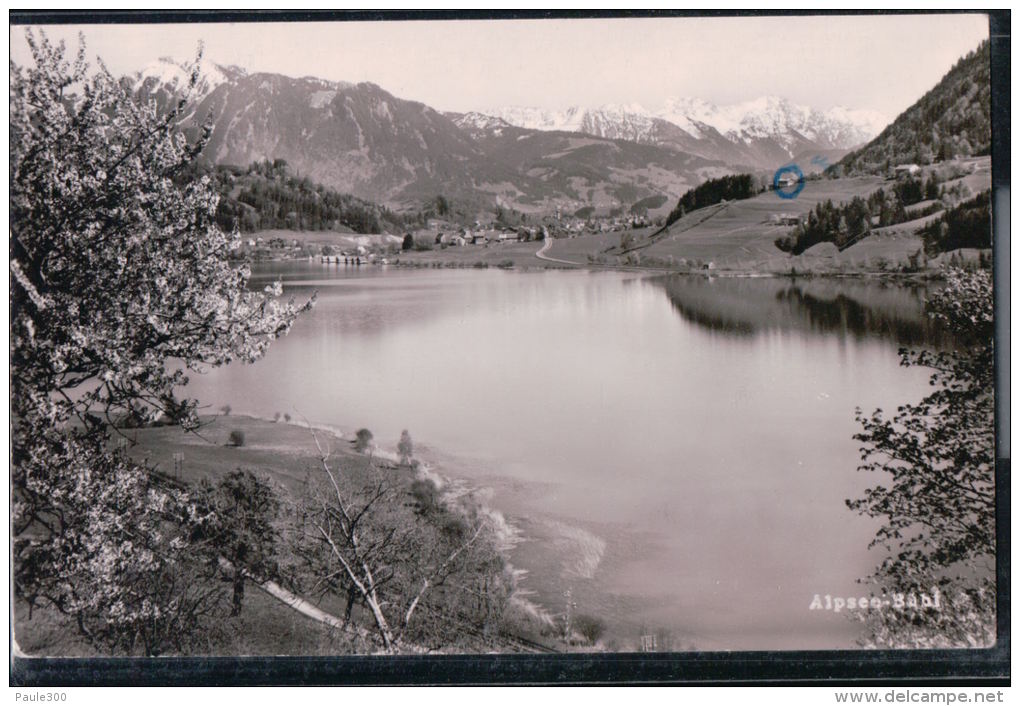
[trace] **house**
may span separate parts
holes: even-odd
[[[770,218],[770,223],[775,225],[796,226],[800,224],[800,216],[796,214],[782,213],[773,213]]]
[[[916,164],[903,164],[895,166],[895,175],[898,177],[906,175],[912,176],[920,172],[920,167]]]
[[[453,232],[441,234],[437,239],[437,243],[440,244],[450,246],[461,246],[466,243],[466,239],[457,233]]]
[[[798,177],[790,173],[784,173],[779,177],[778,186],[781,189],[792,187],[796,185],[800,180]]]

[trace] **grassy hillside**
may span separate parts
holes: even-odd
[[[545,255],[579,265],[638,266],[682,271],[712,269],[781,273],[801,272],[828,273],[914,271],[941,260],[929,259],[935,252],[964,247],[964,259],[977,261],[988,246],[988,228],[980,223],[975,229],[967,225],[982,216],[981,205],[988,202],[973,199],[990,187],[990,159],[986,156],[951,161],[925,167],[912,179],[889,180],[878,176],[808,179],[797,198],[786,200],[769,191],[747,199],[721,202],[688,212],[668,227],[554,239]],[[856,202],[866,205],[869,227],[862,237],[845,238],[838,244],[839,222],[820,240],[806,241],[792,254],[779,248],[775,242],[791,238],[799,229],[792,224],[794,217],[807,224],[808,216]],[[921,232],[926,228],[940,237],[939,245],[926,247]],[[955,216],[947,217],[945,212],[969,201]]]
[[[370,653],[376,648],[353,631],[339,631],[301,614],[260,590],[252,589],[246,592],[245,607],[241,615],[234,617],[223,615],[201,652],[211,655],[276,656],[283,655],[328,655]],[[107,657],[81,638],[71,618],[47,607],[36,608],[29,620],[27,605],[19,601],[14,604],[15,618],[15,639],[20,650],[31,656]]]
[[[883,182],[879,177],[860,177],[850,179],[810,180],[796,199],[785,200],[770,191],[745,200],[733,201],[690,212],[659,233],[635,239],[632,249],[643,264],[677,264],[681,260],[690,260],[730,267],[754,267],[770,259],[786,260],[787,256],[774,245],[775,238],[789,230],[789,226],[778,225],[771,220],[776,214],[803,215],[825,200],[847,201],[856,196],[866,196],[880,188]],[[549,255],[559,256],[555,245]]]
[[[750,174],[737,174],[724,176],[714,179],[710,179],[683,194],[675,207],[666,218],[666,226],[670,225],[675,222],[686,213],[725,201],[739,200],[750,198],[764,191],[766,186],[761,180]]]
[[[477,143],[492,160],[508,166],[527,177],[527,181],[497,183],[478,181],[477,188],[498,198],[501,203],[514,204],[521,210],[547,210],[558,205],[568,212],[588,206],[600,213],[614,207],[626,208],[643,199],[669,193],[671,200],[708,178],[730,173],[732,169],[721,163],[658,146],[596,137],[579,133],[547,132],[508,127],[499,131],[477,131],[472,134]]]
[[[205,479],[215,482],[236,468],[250,469],[269,482],[286,507],[301,499],[307,480],[321,474],[320,461],[311,432],[304,426],[238,415],[202,417],[203,427],[194,435],[174,426],[123,430],[136,443],[127,450],[137,461],[144,461],[190,487]],[[230,655],[368,654],[379,650],[378,640],[369,637],[373,623],[365,607],[355,605],[352,625],[345,630],[331,628],[304,616],[251,584],[245,595],[244,609],[239,617],[218,616],[211,622],[204,645],[196,653]],[[331,466],[339,472],[343,488],[367,487],[383,476],[397,489],[397,495],[371,513],[385,518],[384,526],[398,533],[414,528],[418,551],[424,553],[462,531],[456,507],[474,502],[469,492],[448,501],[442,498],[440,484],[398,463],[382,450],[373,457],[353,451],[348,440],[320,429],[315,436],[330,452]],[[459,652],[521,650],[518,635],[531,627],[526,618],[507,607],[498,618],[490,611],[483,615],[475,599],[463,599],[481,575],[456,573],[422,599],[422,614],[408,638],[408,644]],[[93,656],[96,650],[81,639],[72,619],[46,607],[37,608],[29,621],[27,606],[18,603],[16,637],[19,647],[27,654]],[[344,598],[332,591],[320,596],[314,585],[315,574],[302,574],[299,552],[281,549],[280,563],[292,566],[300,594],[330,615],[344,615]],[[485,557],[484,571],[503,572],[503,561],[494,548]],[[362,523],[365,533],[379,531],[370,515]],[[490,540],[484,537],[471,546],[471,552],[481,552]],[[242,447],[229,443],[233,432],[244,434]],[[484,632],[482,624],[491,618],[497,622]],[[175,471],[175,455],[182,457],[180,469]],[[512,622],[514,636],[507,634]]]
[[[840,162],[829,169],[829,173],[847,175],[884,173],[898,164],[915,163],[923,165],[955,158],[989,153],[991,138],[990,98],[990,45],[987,40],[958,62],[939,83],[908,109],[870,143],[844,157]]]
[[[797,255],[820,243],[834,243],[841,251],[869,237],[878,229],[906,225],[902,230],[915,234],[922,228],[930,229],[932,217],[940,216],[943,223],[926,235],[928,254],[965,247],[974,248],[990,248],[990,215],[989,196],[985,193],[982,210],[980,200],[970,204],[965,213],[958,210],[958,205],[970,198],[976,190],[986,192],[990,186],[987,156],[964,160],[953,160],[922,168],[914,175],[904,174],[886,182],[878,190],[866,197],[855,196],[848,202],[825,201],[819,204],[789,233],[777,238],[776,247]],[[941,216],[948,208],[953,215]]]

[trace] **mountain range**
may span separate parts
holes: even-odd
[[[770,168],[802,152],[849,149],[865,144],[886,126],[887,120],[879,112],[838,107],[823,111],[792,103],[782,97],[767,96],[734,105],[720,106],[698,98],[669,98],[658,111],[650,111],[637,104],[612,104],[595,108],[573,107],[558,112],[530,107],[510,107],[452,116],[460,124],[469,123],[477,129],[492,119],[523,128],[538,130],[579,132],[596,136],[671,147],[710,159],[717,159],[736,166]]]
[[[735,106],[718,106],[696,99],[672,99],[654,114],[636,105],[575,108],[557,113],[524,107],[470,113],[443,113],[419,102],[401,99],[372,83],[351,83],[260,73],[204,61],[185,124],[197,127],[198,120],[211,119],[212,131],[204,158],[216,164],[246,165],[259,160],[285,159],[295,173],[335,189],[405,211],[441,194],[468,209],[486,210],[498,205],[526,211],[574,209],[589,205],[608,211],[663,194],[671,201],[707,178],[740,171],[768,172],[800,155],[823,154],[832,162],[876,133],[882,117],[868,112],[843,109],[818,111],[771,96]],[[138,97],[166,105],[178,97],[189,79],[186,65],[163,58],[126,79]]]

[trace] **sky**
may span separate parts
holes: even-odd
[[[75,47],[78,30],[84,32],[90,58],[98,54],[115,74],[131,73],[163,56],[192,59],[201,39],[208,60],[246,69],[354,82],[372,81],[400,98],[420,101],[440,110],[469,111],[517,104],[559,110],[573,105],[596,106],[611,103],[637,103],[655,111],[670,97],[697,97],[722,105],[774,94],[822,110],[837,106],[880,111],[891,120],[929,90],[959,58],[989,36],[986,15],[956,15],[500,20],[50,26],[45,30],[52,39],[65,38]],[[11,27],[11,58],[22,64],[29,58],[22,27]]]

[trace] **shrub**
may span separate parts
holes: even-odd
[[[415,508],[417,512],[423,515],[428,516],[437,512],[440,508],[439,491],[433,482],[428,479],[416,479],[412,484],[410,488],[410,493],[414,499]]]
[[[590,644],[595,645],[605,632],[605,625],[603,621],[596,617],[585,615],[578,615],[574,620],[574,627],[578,633],[582,635]]]
[[[407,465],[410,461],[413,454],[413,443],[409,433],[405,428],[402,432],[398,447],[398,451],[401,459],[401,463]]]
[[[504,259],[498,263],[497,267],[504,269],[508,269],[512,268],[514,263],[511,259]]]
[[[229,445],[237,447],[244,447],[246,438],[244,431],[237,429],[230,431],[229,438]]]
[[[229,416],[232,410],[232,407],[228,404],[220,408],[221,413],[225,416]]]
[[[919,402],[900,405],[890,417],[878,409],[866,417],[858,407],[855,417],[863,430],[853,438],[862,443],[860,471],[880,474],[880,481],[857,498],[846,500],[849,509],[882,522],[870,546],[882,548],[881,563],[867,580],[874,594],[913,596],[914,606],[908,597],[905,610],[863,612],[860,618],[867,628],[862,644],[873,647],[925,649],[992,645],[996,638],[996,558],[994,302],[991,272],[951,269],[945,272],[946,286],[927,300],[925,309],[941,329],[953,332],[957,345],[952,350],[900,350],[901,365],[927,368],[931,393]],[[930,596],[937,590],[954,608],[941,611],[929,603],[916,606],[917,595]]]
[[[363,452],[368,449],[371,445],[374,437],[371,431],[366,428],[361,428],[356,432],[356,436],[354,444],[356,451]]]

